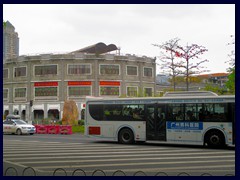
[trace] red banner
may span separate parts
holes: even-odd
[[[68,84],[68,86],[87,86],[92,85],[92,82],[90,81],[69,81]]]
[[[48,86],[58,86],[58,82],[35,82],[34,85],[35,87]]]
[[[120,82],[118,81],[101,81],[99,82],[100,86],[120,86]]]

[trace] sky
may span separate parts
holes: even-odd
[[[153,44],[161,44],[173,38],[180,38],[179,44],[183,46],[197,44],[205,47],[209,50],[200,57],[203,59],[208,59],[209,62],[202,64],[212,73],[226,72],[229,64],[225,62],[229,60],[228,56],[235,47],[234,45],[226,45],[234,40],[230,36],[235,34],[235,4],[3,4],[3,20],[8,21],[14,26],[20,40],[19,45],[20,55],[27,55],[47,53],[65,53],[73,51],[101,42],[107,44],[114,44],[121,49],[121,54],[133,54],[140,56],[157,57],[157,63],[161,65],[159,60],[160,52],[158,47],[153,46]],[[157,66],[157,73],[162,73],[160,69]]]

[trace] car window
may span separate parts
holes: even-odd
[[[21,125],[28,124],[22,120],[14,120],[15,123],[19,125]]]
[[[6,120],[8,121],[4,121],[3,124],[12,124],[15,123],[10,120]]]

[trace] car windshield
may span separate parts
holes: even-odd
[[[15,123],[20,125],[27,124],[25,121],[21,120],[14,120]]]

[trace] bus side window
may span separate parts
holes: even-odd
[[[188,110],[190,111],[187,111],[187,120],[194,121],[196,121],[196,117],[194,116],[192,111]]]

